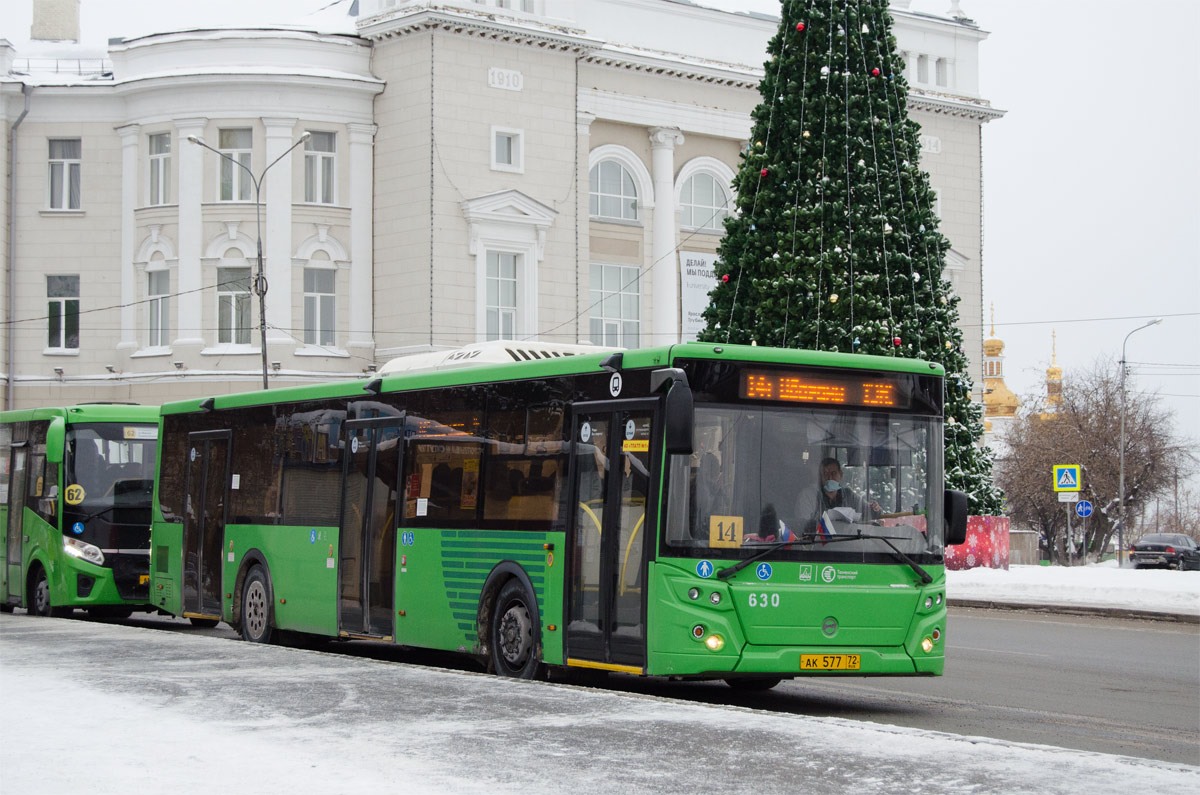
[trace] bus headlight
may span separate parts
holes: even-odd
[[[708,637],[705,641],[705,644],[709,650],[714,652],[719,651],[724,647],[724,639],[719,635],[713,634]]]
[[[64,537],[64,552],[68,555],[85,560],[96,565],[103,565],[105,559],[102,550],[94,545],[72,537]]]

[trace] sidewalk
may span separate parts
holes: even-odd
[[[1019,610],[1200,623],[1200,572],[1189,572],[1119,568],[1112,561],[1101,564],[1072,567],[1052,566],[1011,566],[1008,570],[981,568],[947,572],[947,599],[950,606]]]

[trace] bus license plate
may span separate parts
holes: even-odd
[[[860,670],[860,655],[854,654],[802,654],[800,664],[801,670]]]

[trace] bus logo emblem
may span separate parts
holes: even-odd
[[[812,564],[801,564],[799,572],[799,580],[802,582],[811,582],[813,578],[813,573]]]
[[[836,577],[836,569],[832,566],[825,566],[821,571],[821,577],[824,582],[829,583],[833,582]]]
[[[826,617],[822,623],[822,631],[825,636],[831,638],[838,633],[838,621],[833,617]]]

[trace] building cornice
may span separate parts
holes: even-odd
[[[563,26],[546,26],[533,24],[526,20],[509,19],[501,16],[466,9],[417,7],[399,9],[359,22],[359,37],[375,42],[430,31],[437,31],[476,38],[535,47],[544,51],[557,51],[578,56],[599,48],[603,42],[586,35],[584,31]]]
[[[685,79],[706,83],[745,89],[756,89],[762,77],[762,71],[739,65],[697,61],[680,56],[606,45],[598,50],[583,55],[583,62],[598,66],[673,78]]]
[[[947,95],[934,95],[917,91],[909,91],[907,103],[909,109],[985,122],[1003,117],[1008,112],[994,108],[985,101]]]

